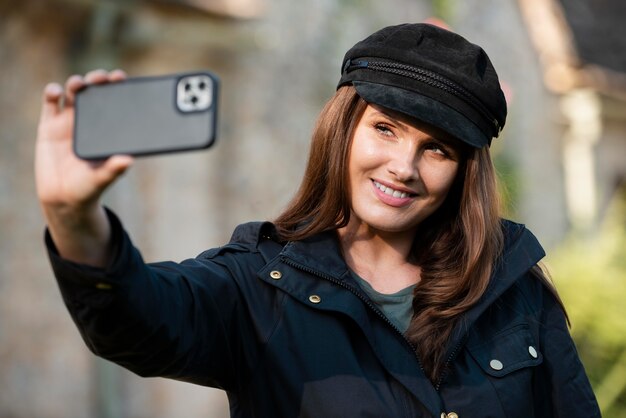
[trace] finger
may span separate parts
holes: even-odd
[[[89,84],[98,84],[103,83],[108,81],[108,72],[102,69],[98,69],[90,71],[85,75],[85,81]]]
[[[101,84],[108,81],[108,74],[105,70],[97,69],[86,73],[84,77],[78,76],[71,76],[66,84],[66,93],[65,102],[67,106],[73,106],[75,101],[75,97],[79,90],[80,90],[89,84]]]
[[[65,97],[64,106],[73,106],[76,92],[85,86],[85,81],[83,77],[79,75],[71,75],[67,80],[65,84]]]
[[[42,98],[42,107],[41,114],[42,118],[50,117],[55,115],[60,111],[59,102],[63,94],[63,89],[61,85],[57,83],[50,83],[45,86],[43,91]]]
[[[115,82],[125,80],[127,77],[127,73],[120,69],[115,69],[109,73],[109,80]]]

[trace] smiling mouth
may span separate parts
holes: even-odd
[[[416,196],[416,194],[396,190],[390,187],[388,187],[374,180],[373,181],[374,186],[384,193],[390,196],[398,198],[406,198]]]

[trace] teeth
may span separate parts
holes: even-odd
[[[375,186],[380,190],[386,194],[397,198],[405,198],[409,196],[409,194],[408,193],[395,190],[389,187],[387,187],[378,182],[374,181]]]

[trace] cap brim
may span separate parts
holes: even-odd
[[[440,102],[418,93],[393,86],[361,81],[352,81],[360,97],[367,102],[400,112],[437,127],[462,141],[476,148],[481,148],[490,143],[490,139],[469,119],[452,108]]]

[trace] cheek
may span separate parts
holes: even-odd
[[[431,172],[429,178],[430,187],[431,192],[441,195],[442,198],[445,197],[451,188],[456,178],[458,171],[458,163],[452,161],[447,164],[438,167]]]
[[[372,144],[371,141],[355,138],[352,145],[348,161],[348,170],[352,177],[353,176],[375,167],[380,164],[381,156],[381,150]]]

